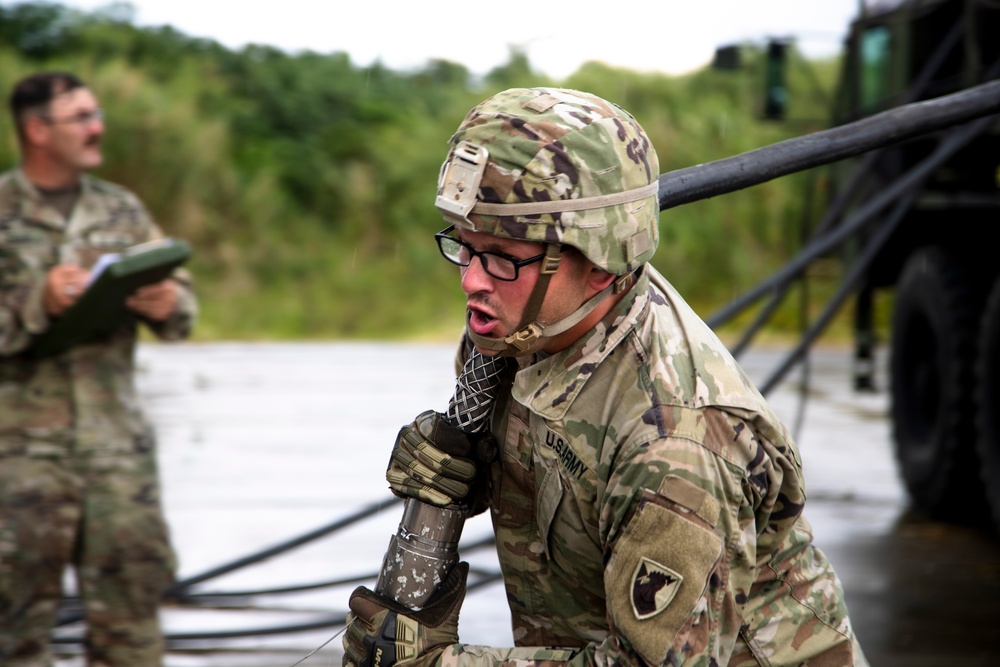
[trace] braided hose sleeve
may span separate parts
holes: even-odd
[[[404,505],[404,512],[396,533],[391,537],[374,591],[416,611],[422,609],[437,587],[459,561],[458,544],[469,509],[457,504],[439,507],[408,497]],[[446,421],[469,434],[479,433],[487,428],[492,407],[508,361],[500,357],[487,357],[474,350],[458,378],[455,391],[444,416]]]

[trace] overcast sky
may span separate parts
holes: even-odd
[[[221,0],[132,0],[138,25],[170,25],[191,36],[212,38],[233,49],[249,43],[268,44],[288,51],[347,52],[355,65],[366,66],[378,60],[393,70],[416,69],[435,57],[461,63],[478,75],[507,62],[511,46],[525,50],[534,68],[558,80],[575,71],[584,61],[595,60],[640,71],[658,71],[673,74],[689,71],[710,62],[716,46],[736,42],[760,42],[770,36],[794,38],[800,49],[812,57],[836,54],[850,21],[857,13],[859,0],[636,0],[499,3],[482,0],[283,0],[276,2]],[[63,4],[85,9],[108,5],[107,0],[63,0]]]

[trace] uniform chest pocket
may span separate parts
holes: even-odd
[[[139,240],[136,235],[123,230],[114,230],[92,229],[85,233],[82,239],[71,242],[75,262],[85,267],[92,267],[102,255],[121,252],[130,247],[137,244]]]
[[[6,274],[26,268],[45,270],[55,264],[57,259],[56,250],[58,242],[54,234],[40,228],[28,225],[15,224],[9,227],[0,229],[0,270]],[[9,275],[4,278],[9,280]]]
[[[534,500],[536,488],[530,436],[524,422],[513,416],[509,421],[501,456],[498,463],[494,464],[492,470],[493,505],[496,509],[495,519],[501,526],[521,529],[529,525],[533,518],[531,510]]]
[[[601,563],[603,550],[599,538],[599,513],[592,473],[589,466],[580,459],[566,441],[557,438],[558,448],[549,444],[535,449],[535,468],[538,487],[535,519],[545,554],[556,566],[568,572],[577,570],[581,562]],[[592,574],[601,574],[599,569]]]
[[[563,496],[563,487],[561,478],[557,470],[553,468],[548,468],[539,487],[538,494],[538,501],[536,509],[536,521],[546,557],[551,561],[553,557],[551,540],[553,523]]]

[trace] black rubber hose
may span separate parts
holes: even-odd
[[[792,173],[855,156],[868,151],[1000,112],[1000,81],[991,81],[962,91],[930,100],[903,105],[848,124],[790,139],[734,156],[666,173],[659,177],[659,203],[662,210],[746,188]]]

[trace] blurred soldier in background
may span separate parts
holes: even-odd
[[[635,118],[615,105],[586,93],[556,89],[516,89],[500,93],[474,108],[461,124],[440,175],[437,204],[450,226],[435,236],[443,256],[461,268],[461,285],[467,296],[467,329],[460,360],[473,352],[513,356],[512,373],[495,402],[490,431],[497,444],[493,452],[481,442],[467,448],[475,457],[456,457],[447,422],[437,413],[425,413],[400,433],[386,475],[395,493],[443,506],[456,501],[490,511],[511,614],[516,649],[460,645],[457,621],[465,590],[466,563],[454,568],[426,606],[415,613],[363,587],[352,594],[345,644],[345,665],[539,665],[858,666],[867,664],[851,627],[840,583],[803,517],[805,494],[800,456],[791,436],[716,336],[649,263],[658,243],[658,156]]]
[[[32,353],[33,343],[74,303],[85,288],[90,269],[99,256],[163,236],[134,193],[84,173],[102,165],[103,114],[93,93],[73,74],[56,72],[31,75],[16,85],[9,100],[23,157],[20,166],[0,176],[0,665],[7,667],[43,667],[50,664],[49,635],[56,622],[64,569],[73,564],[87,624],[86,645],[89,665],[96,667],[150,667],[162,664],[163,640],[157,613],[163,592],[172,581],[175,562],[161,508],[154,435],[139,406],[132,378],[138,321],[163,340],[186,338],[195,319],[196,305],[187,273],[177,270],[170,279],[140,288],[125,301],[132,316],[112,335],[42,359]]]

